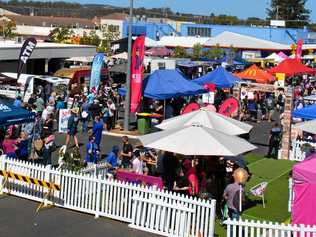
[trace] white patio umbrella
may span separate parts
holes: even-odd
[[[215,112],[210,111],[204,108],[200,108],[202,109],[195,111],[165,120],[160,124],[156,126],[160,129],[165,130],[187,126],[196,123],[200,124],[205,127],[213,129],[225,133],[229,135],[238,135],[248,133],[254,127],[250,125],[228,117]]]
[[[295,124],[294,127],[295,128],[300,129],[304,131],[309,133],[316,134],[316,120],[309,120],[311,121],[307,121]]]
[[[170,130],[166,130],[150,134],[138,137],[139,139],[145,147],[148,147],[160,150],[172,152],[184,155],[214,156],[234,156],[256,149],[256,147],[245,140],[238,137],[225,134],[215,130],[196,124]]]

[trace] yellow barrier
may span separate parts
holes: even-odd
[[[8,171],[0,170],[0,175],[5,177],[6,178],[16,179],[17,180],[31,184],[44,187],[49,189],[52,190],[60,191],[60,185],[53,183],[33,178]]]

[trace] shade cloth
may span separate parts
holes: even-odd
[[[217,87],[222,88],[229,88],[233,87],[236,83],[240,81],[240,79],[224,69],[223,67],[217,67],[215,70],[201,77],[194,80],[192,81],[200,85],[211,84],[215,84]]]
[[[153,133],[138,137],[144,146],[160,150],[172,152],[184,155],[216,156],[234,156],[256,149],[256,147],[245,140],[235,136],[231,136],[213,129],[207,128],[197,124],[193,124],[193,125],[180,128],[172,129]]]
[[[186,79],[183,74],[176,70],[157,70],[149,76],[144,80],[144,96],[150,98],[158,100],[162,100],[182,96],[189,96],[194,95],[201,94],[206,92],[203,87],[192,82]]]
[[[311,121],[307,121],[299,123],[294,125],[294,128],[301,129],[301,130],[309,133],[316,134],[316,120],[309,120]]]
[[[0,125],[5,126],[16,124],[26,123],[29,122],[33,122],[35,119],[35,113],[29,111],[22,108],[16,107],[12,105],[10,105],[4,102],[0,101]]]
[[[295,224],[316,225],[316,217],[315,213],[316,205],[315,199],[316,193],[316,155],[314,154],[309,157],[303,161],[293,166],[293,170],[294,188],[293,186],[294,195],[294,199],[292,209],[292,222]]]
[[[272,82],[275,80],[274,76],[263,70],[254,64],[253,65],[244,71],[239,73],[237,73],[234,75],[240,78],[256,81],[258,83],[267,84]]]
[[[182,115],[172,118],[165,120],[160,124],[155,127],[165,130],[172,129],[191,125],[195,123],[198,123],[205,127],[212,129],[231,135],[238,135],[247,133],[254,127],[247,124],[231,118],[225,116],[215,112],[212,112],[202,107],[201,109]]]
[[[300,74],[314,74],[315,72],[315,70],[302,64],[299,60],[295,59],[288,58],[283,61],[278,65],[268,70],[268,72],[272,74],[279,73],[283,73],[287,75],[288,76],[292,76]]]
[[[169,49],[165,47],[156,47],[145,51],[145,55],[150,56],[156,56],[160,57],[169,56],[172,54],[172,50]]]
[[[310,105],[300,109],[297,109],[292,112],[292,116],[297,118],[310,119],[316,119],[316,104],[312,105]]]

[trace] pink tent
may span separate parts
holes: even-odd
[[[277,55],[284,59],[287,59],[289,57],[281,51],[277,54]]]
[[[316,207],[316,199],[315,201],[316,193],[316,154],[309,157],[303,161],[295,165],[293,169],[293,175],[294,185],[293,189],[294,193],[294,199],[292,209],[292,223],[295,224],[316,225],[316,217],[315,213]]]

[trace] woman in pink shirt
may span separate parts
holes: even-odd
[[[10,138],[9,134],[6,134],[5,138],[2,144],[4,153],[5,154],[9,157],[16,158],[16,154],[15,152],[17,148],[16,143],[17,145],[17,141],[13,139]]]

